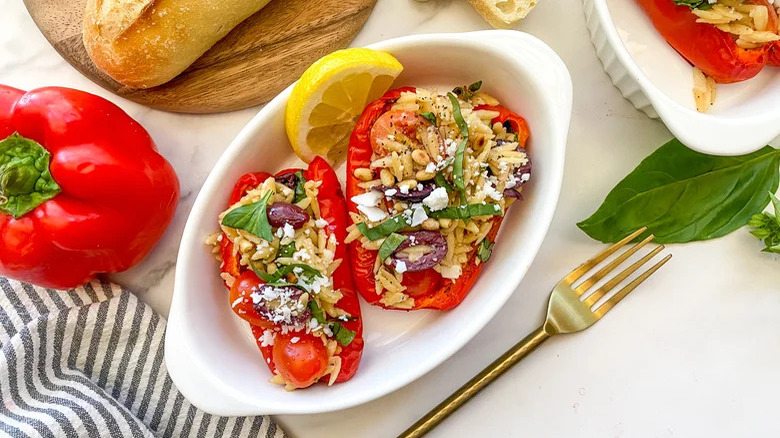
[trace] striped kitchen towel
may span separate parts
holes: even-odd
[[[0,436],[27,437],[250,437],[281,438],[285,434],[267,417],[218,417],[202,412],[189,403],[173,385],[163,361],[165,320],[132,294],[116,285],[96,280],[82,287],[65,292],[44,289],[0,277]]]

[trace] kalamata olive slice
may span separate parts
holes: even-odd
[[[298,181],[295,171],[292,171],[275,177],[275,181],[280,184],[284,185],[293,190],[296,188]]]
[[[431,268],[442,261],[447,252],[447,243],[445,237],[438,232],[434,231],[423,231],[404,233],[402,234],[407,237],[397,248],[395,252],[391,257],[393,265],[397,268],[398,263],[401,262],[405,264],[405,271],[412,272],[421,271]],[[407,258],[398,256],[399,252],[410,247],[424,245],[432,247],[431,251],[423,255],[415,261],[411,261]]]
[[[509,189],[505,189],[502,195],[506,198],[514,198],[519,200],[523,200],[523,197],[521,193],[517,190],[513,188]]]
[[[388,190],[393,190],[397,191],[391,196],[391,198],[403,201],[415,203],[420,202],[428,196],[434,190],[434,186],[431,184],[425,185],[419,183],[415,189],[409,189],[408,193],[402,193],[398,187],[391,187],[379,186],[384,193]]]
[[[306,211],[295,205],[283,202],[276,202],[268,208],[267,213],[269,224],[273,227],[277,228],[282,227],[288,223],[295,229],[299,229],[306,223],[309,221],[310,217]]]
[[[252,295],[253,303],[255,309],[262,318],[277,324],[300,326],[308,323],[311,317],[308,307],[301,302],[301,296],[305,293],[302,289],[291,286],[273,286],[266,284],[260,284]]]

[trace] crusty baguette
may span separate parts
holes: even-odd
[[[87,0],[83,29],[83,39],[88,54],[97,67],[118,82],[133,88],[148,88],[162,84],[172,79],[184,70],[238,24],[265,6],[271,0]]]
[[[495,28],[509,28],[527,16],[530,11],[536,6],[538,0],[468,0],[478,12],[486,20]]]

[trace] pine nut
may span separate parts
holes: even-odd
[[[417,180],[412,179],[408,179],[403,181],[402,181],[398,184],[400,188],[401,187],[405,186],[409,188],[409,189],[413,189],[417,187],[418,183]]]
[[[393,174],[387,169],[382,169],[380,172],[380,179],[383,185],[387,187],[392,187],[395,183],[395,178]]]
[[[363,181],[369,181],[373,179],[373,173],[370,169],[366,168],[357,168],[353,173],[354,176],[359,179]]]
[[[412,152],[411,156],[415,163],[420,165],[425,166],[430,162],[430,158],[427,152],[420,149],[417,149]]]
[[[424,220],[421,225],[424,230],[428,230],[433,231],[438,230],[440,227],[439,221],[435,219],[431,218],[427,218],[429,219]]]
[[[416,179],[420,181],[427,181],[432,179],[437,175],[434,173],[430,173],[425,170],[420,170],[416,172]]]

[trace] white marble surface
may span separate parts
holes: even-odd
[[[744,229],[716,241],[670,246],[674,260],[607,318],[587,332],[551,340],[434,431],[431,437],[515,436],[654,437],[681,436],[779,436],[780,427],[775,418],[780,381],[780,257],[760,253],[761,245]],[[602,247],[579,231],[574,223],[593,212],[613,185],[651,151],[671,137],[664,126],[636,111],[612,86],[596,58],[586,30],[579,0],[546,0],[517,28],[538,36],[556,50],[570,69],[574,83],[574,106],[563,190],[553,225],[530,272],[508,304],[480,334],[450,360],[410,386],[364,406],[326,415],[279,417],[286,430],[299,437],[392,437],[402,430],[540,323],[548,292],[557,279]],[[107,93],[73,70],[44,40],[19,0],[0,0],[0,83],[26,89],[47,85],[62,85],[90,91],[116,102],[148,129],[179,174],[182,184],[182,199],[174,223],[150,257],[133,270],[114,277],[164,314],[169,308],[178,239],[192,203],[207,173],[235,134],[258,109],[208,116],[178,115],[151,110]],[[409,0],[379,0],[376,10],[353,45],[362,45],[403,34],[484,29],[488,27],[464,0],[438,0],[422,3]]]

